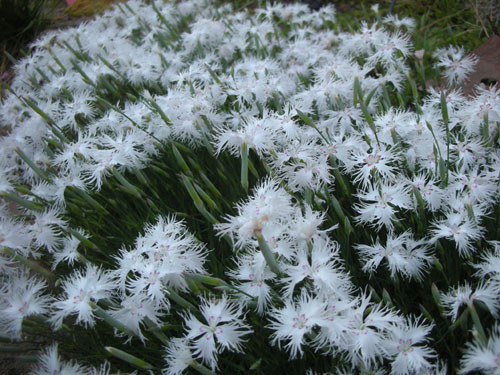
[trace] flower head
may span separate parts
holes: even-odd
[[[243,311],[241,306],[229,300],[227,296],[223,295],[220,299],[210,298],[211,299],[202,298],[200,304],[200,312],[204,319],[203,323],[191,313],[187,313],[184,317],[187,331],[186,338],[192,341],[191,348],[194,350],[193,355],[201,359],[213,369],[217,368],[217,354],[225,349],[238,352],[242,351],[243,336],[253,332],[243,319]]]
[[[463,374],[480,371],[487,375],[500,375],[500,331],[498,325],[495,325],[492,333],[488,340],[486,346],[477,340],[472,343],[468,343],[465,354],[461,361],[461,367],[459,373]]]
[[[466,213],[461,213],[449,212],[446,218],[435,223],[434,228],[430,231],[433,235],[432,240],[434,242],[441,238],[447,238],[453,240],[455,243],[460,255],[466,257],[470,255],[474,250],[473,240],[475,241],[482,237],[482,231],[480,227],[466,216]]]
[[[393,221],[396,220],[395,215],[399,209],[406,209],[410,208],[411,201],[408,192],[408,188],[401,183],[396,184],[383,184],[378,188],[374,186],[370,186],[367,192],[356,195],[364,202],[354,207],[359,213],[357,220],[364,224],[367,224],[378,228],[379,229],[383,226],[389,229],[393,229]]]
[[[463,48],[452,46],[437,50],[434,55],[439,61],[437,66],[445,69],[445,76],[447,79],[450,86],[461,84],[474,70],[474,68],[478,61],[478,57],[474,55],[465,55],[465,52]]]
[[[94,302],[111,297],[112,291],[116,288],[116,283],[111,273],[89,264],[84,272],[78,270],[74,272],[62,283],[63,293],[53,305],[56,309],[51,319],[56,328],[60,328],[64,317],[75,314],[77,315],[76,323],[83,322],[85,326],[93,326],[95,322],[94,318],[93,309],[88,302]]]
[[[47,347],[43,354],[40,355],[37,368],[31,372],[31,375],[52,375],[56,374],[81,375],[86,375],[89,373],[88,369],[72,361],[68,362],[63,362],[60,358],[58,354],[58,348],[57,344]]]
[[[181,375],[188,366],[193,363],[194,359],[191,352],[188,340],[184,338],[175,338],[171,340],[166,348],[166,353],[164,358],[167,364],[166,368],[162,370],[162,375]]]
[[[433,350],[423,344],[428,340],[427,336],[429,335],[433,327],[432,325],[428,326],[419,323],[418,319],[414,321],[410,318],[403,322],[393,327],[390,333],[390,338],[387,346],[389,355],[393,356],[392,369],[392,374],[398,375],[421,374],[423,370],[431,368],[432,364],[428,361],[436,356]]]
[[[443,305],[448,309],[448,314],[455,322],[458,316],[459,310],[463,305],[467,306],[472,305],[475,301],[479,301],[483,303],[494,317],[498,317],[498,313],[500,310],[500,302],[498,298],[498,291],[496,286],[492,283],[487,282],[479,285],[474,289],[467,283],[461,286],[454,288],[448,293],[441,296]]]
[[[49,305],[52,299],[43,293],[47,285],[45,281],[38,280],[33,277],[28,277],[27,273],[22,272],[18,274],[10,276],[8,280],[0,290],[0,332],[5,336],[13,338],[20,338],[23,319],[29,316],[43,314],[48,312]]]
[[[301,294],[294,301],[290,298],[285,301],[285,306],[280,309],[275,308],[270,314],[273,320],[269,326],[275,332],[271,335],[273,344],[277,342],[279,347],[281,341],[286,340],[285,348],[289,350],[291,359],[296,358],[298,354],[303,354],[302,345],[304,342],[304,336],[311,331],[314,327],[328,324],[326,317],[326,303],[314,297],[302,290]]]
[[[267,179],[255,188],[253,196],[246,201],[237,205],[238,212],[238,216],[227,216],[228,223],[222,223],[215,226],[221,235],[229,234],[232,238],[236,233],[236,246],[250,245],[255,238],[255,232],[260,231],[264,234],[265,238],[272,238],[266,231],[277,225],[280,226],[288,219],[293,210],[290,195],[275,181],[271,179]]]

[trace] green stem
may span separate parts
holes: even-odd
[[[241,184],[245,191],[246,192],[248,192],[248,155],[249,157],[248,147],[246,143],[242,143],[241,154]]]
[[[472,301],[468,304],[468,309],[470,314],[473,321],[474,326],[479,334],[479,338],[484,346],[485,348],[487,345],[487,341],[488,343],[487,337],[485,333],[479,317]]]
[[[266,261],[272,272],[278,275],[281,273],[276,260],[275,256],[272,252],[264,238],[261,231],[259,230],[255,230],[255,234],[257,238],[259,245],[260,248]]]
[[[12,250],[7,248],[3,248],[3,252],[8,255],[12,257],[17,261],[34,271],[39,273],[45,277],[52,280],[56,278],[56,277],[52,272],[41,266],[37,263],[23,257]]]
[[[199,373],[203,375],[215,375],[217,374],[213,371],[204,366],[198,362],[196,361],[194,361],[189,364],[190,368],[191,367]]]
[[[141,369],[146,370],[151,370],[155,368],[150,364],[141,359],[134,356],[126,352],[116,348],[109,346],[105,346],[105,350],[115,357],[120,359],[133,365]]]
[[[185,308],[187,308],[193,311],[197,311],[197,308],[192,304],[188,301],[182,297],[170,287],[165,288],[168,292],[168,297],[175,302],[181,306]]]
[[[446,186],[448,185],[449,177],[450,154],[450,138],[449,119],[447,107],[446,96],[445,98],[444,92],[441,92],[441,97],[440,97],[443,120],[446,128],[447,144],[447,150],[446,171]]]
[[[110,315],[104,310],[100,307],[94,303],[90,301],[89,304],[94,311],[95,315],[99,317],[105,321],[108,324],[118,330],[128,335],[133,337],[137,337],[137,334],[131,330],[126,326],[114,318]]]

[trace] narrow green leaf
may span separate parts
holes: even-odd
[[[382,292],[382,297],[387,306],[392,308],[394,305],[390,296],[386,289],[384,288]]]
[[[217,375],[215,372],[209,369],[198,362],[196,361],[192,361],[189,366],[193,368],[195,370],[202,375]]]
[[[371,285],[369,285],[370,293],[372,299],[377,303],[383,302],[381,298],[376,291]]]
[[[52,184],[52,180],[47,173],[39,168],[18,146],[14,150],[25,163],[41,178],[46,181]]]
[[[221,279],[210,276],[197,274],[189,273],[183,273],[184,277],[187,278],[194,280],[203,284],[214,286],[218,286],[227,285],[227,283]]]
[[[469,303],[468,304],[468,309],[470,313],[473,323],[474,327],[478,333],[479,338],[484,347],[486,347],[488,343],[488,340],[484,330],[480,319],[476,309],[473,303],[471,302]]]
[[[262,358],[260,358],[252,364],[249,369],[250,371],[255,370],[259,368],[262,362]]]
[[[16,252],[10,249],[6,248],[0,248],[3,252],[28,268],[42,275],[47,278],[53,280],[57,277],[50,271],[39,264],[22,256]]]
[[[122,323],[117,320],[110,315],[104,310],[100,307],[91,301],[90,300],[89,304],[92,308],[94,311],[95,315],[99,317],[109,325],[118,330],[128,335],[128,336],[137,337],[137,334],[131,330],[126,326]]]
[[[150,364],[141,359],[134,356],[124,351],[111,346],[106,346],[105,349],[106,351],[115,357],[133,365],[141,369],[146,370],[151,370],[155,368]]]
[[[168,345],[169,341],[168,337],[164,334],[160,327],[156,326],[154,322],[152,322],[148,317],[144,317],[144,323],[145,321],[147,327],[147,331],[152,333],[157,339],[165,345]]]
[[[425,318],[432,322],[434,321],[434,319],[427,309],[421,304],[419,304],[419,307],[421,311]]]
[[[193,311],[197,311],[196,307],[188,301],[182,297],[175,291],[171,288],[167,286],[168,296],[169,298],[181,306],[185,308],[191,309]]]
[[[179,166],[180,166],[184,173],[188,174],[188,175],[192,176],[192,173],[187,163],[183,157],[174,143],[171,143],[172,150],[175,158]]]
[[[13,193],[7,193],[5,194],[1,194],[0,196],[4,197],[17,204],[22,207],[26,208],[26,209],[38,212],[43,212],[46,208],[41,204],[24,199]]]
[[[127,192],[133,195],[137,198],[140,199],[142,198],[141,194],[141,190],[137,187],[129,182],[116,168],[113,168],[112,171],[113,175],[124,187]]]
[[[313,123],[312,119],[310,118],[304,113],[297,109],[296,110],[296,111],[298,115],[301,119],[306,125],[312,125]]]
[[[439,310],[440,314],[443,314],[444,310],[443,306],[442,305],[441,298],[439,290],[435,284],[436,283],[432,283],[431,290],[432,297],[435,303]]]

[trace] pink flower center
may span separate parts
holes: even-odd
[[[302,314],[298,317],[294,317],[293,319],[293,323],[292,327],[301,330],[305,328],[308,320],[305,315],[306,314]]]
[[[368,157],[364,158],[363,161],[365,163],[370,167],[376,164],[378,164],[381,158],[381,156],[379,155],[375,155],[369,154]]]
[[[402,354],[406,356],[414,350],[412,346],[412,339],[405,340],[401,339],[400,338],[398,347],[397,348]]]

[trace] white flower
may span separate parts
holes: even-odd
[[[201,298],[199,309],[203,317],[205,322],[201,322],[190,312],[184,316],[187,331],[186,338],[192,341],[191,347],[194,351],[194,355],[208,365],[214,370],[217,366],[217,354],[225,349],[238,352],[242,351],[243,336],[253,332],[250,328],[244,321],[242,307],[234,302],[228,300],[228,296],[224,295],[220,299],[210,298],[212,299]]]
[[[143,342],[145,338],[142,334],[140,326],[144,319],[148,319],[157,326],[160,326],[160,322],[157,318],[161,315],[160,310],[162,306],[157,304],[145,294],[138,294],[134,295],[126,296],[121,300],[121,306],[110,312],[110,315],[126,326],[136,334]]]
[[[460,256],[467,257],[475,250],[474,247],[473,242],[481,238],[482,236],[482,230],[466,216],[466,213],[459,213],[449,212],[445,219],[435,222],[434,226],[431,230],[432,236],[432,242],[436,242],[439,238],[447,238],[454,241],[459,252]]]
[[[282,225],[281,223],[287,221],[294,210],[291,201],[291,197],[276,181],[269,178],[265,180],[254,189],[254,194],[245,202],[237,204],[238,216],[226,216],[227,223],[222,223],[215,226],[220,235],[224,235],[228,234],[232,239],[235,233],[237,238],[236,246],[240,247],[251,243],[255,238],[255,231],[261,231],[265,237],[271,238],[266,235],[266,229],[276,225]]]
[[[10,276],[3,286],[0,290],[0,332],[5,336],[16,339],[21,337],[22,323],[24,318],[34,315],[44,314],[48,312],[50,302],[53,298],[42,294],[47,287],[47,282],[32,277],[28,277],[27,273],[22,272],[18,274]]]
[[[445,68],[445,75],[449,86],[459,85],[475,70],[474,68],[479,60],[477,56],[470,54],[466,56],[463,48],[452,46],[448,46],[450,47],[439,49],[433,54],[439,61],[437,65],[439,67]]]
[[[290,189],[295,192],[304,190],[308,188],[314,190],[321,190],[324,186],[329,184],[333,181],[330,175],[330,167],[326,158],[320,155],[311,155],[311,157],[303,160],[294,158],[288,163],[281,167],[282,172],[279,176],[286,180]]]
[[[290,233],[298,242],[304,241],[309,243],[315,238],[332,230],[336,229],[338,225],[332,227],[325,230],[319,230],[319,227],[326,217],[326,212],[321,213],[317,211],[313,211],[312,207],[308,204],[304,204],[305,208],[305,213],[303,214],[301,209],[297,207],[295,211],[296,213],[290,228]]]
[[[339,53],[347,55],[352,54],[358,56],[364,54],[372,54],[374,46],[373,45],[383,40],[387,37],[385,31],[378,29],[375,24],[370,27],[363,21],[361,29],[359,32],[352,34],[348,33],[344,33],[339,36],[341,43],[339,47]]]
[[[54,252],[60,244],[60,240],[61,229],[66,227],[66,222],[58,216],[62,216],[62,212],[54,207],[43,212],[33,212],[34,217],[33,224],[29,226],[31,234],[34,238],[35,245],[41,247],[45,246],[49,252]]]
[[[162,375],[178,375],[182,374],[184,370],[188,367],[194,362],[188,341],[183,338],[175,338],[170,341],[168,345],[165,349],[166,350],[166,354],[164,358],[167,364],[166,368],[162,370]]]
[[[425,244],[425,241],[415,241],[409,232],[405,232],[400,235],[395,237],[393,233],[388,234],[385,247],[380,244],[378,238],[375,244],[369,246],[364,244],[356,245],[356,250],[360,252],[362,263],[364,261],[363,270],[373,272],[380,264],[384,258],[391,273],[393,279],[398,271],[404,276],[412,278],[421,279],[425,268],[432,260],[427,254],[428,248]]]
[[[188,232],[184,223],[175,219],[175,217],[164,217],[160,216],[157,223],[146,225],[144,234],[137,237],[134,249],[128,250],[122,249],[120,254],[117,258],[120,266],[114,273],[118,277],[123,293],[126,289],[134,294],[139,294],[144,292],[158,303],[164,305],[168,305],[166,287],[172,287],[176,289],[186,289],[187,285],[184,278],[183,273],[187,272],[194,273],[205,273],[203,266],[207,253],[204,245]]]
[[[295,286],[306,278],[312,281],[315,290],[318,295],[325,294],[330,294],[335,291],[340,294],[345,293],[350,290],[351,286],[348,274],[344,271],[340,265],[340,260],[338,255],[339,245],[335,242],[327,238],[318,237],[312,242],[310,252],[308,247],[304,247],[298,251],[291,265],[286,266],[284,271],[288,276],[283,279],[283,282],[287,284],[285,288],[285,295],[292,296]]]
[[[110,362],[106,361],[98,367],[93,367],[89,368],[88,373],[90,375],[109,375],[111,368]],[[135,371],[134,373],[129,374],[131,375],[136,375]]]
[[[326,320],[326,324],[321,326],[321,330],[314,340],[318,347],[322,350],[328,350],[334,352],[347,350],[346,332],[350,329],[351,319],[350,315],[352,308],[358,304],[358,299],[353,298],[349,295],[344,296],[334,293],[324,299],[327,301]]]
[[[381,63],[386,68],[403,65],[401,59],[398,55],[400,54],[404,57],[409,56],[411,45],[410,36],[399,31],[391,35],[386,34],[384,38],[374,43],[374,52],[369,55],[366,63],[375,67],[377,63]]]
[[[237,156],[241,155],[241,151],[243,144],[247,145],[248,149],[254,149],[260,155],[270,150],[273,146],[273,139],[276,137],[279,121],[278,119],[268,117],[266,113],[262,119],[255,117],[247,118],[243,124],[240,124],[238,129],[228,129],[224,126],[217,129],[216,139],[217,155],[224,149],[229,149],[230,153]]]
[[[75,168],[79,163],[78,158],[89,159],[93,150],[95,149],[95,138],[88,135],[80,132],[78,135],[78,139],[71,142],[65,143],[63,148],[60,153],[56,154],[52,162],[64,170],[69,172]]]
[[[477,269],[475,276],[481,279],[485,279],[490,278],[491,282],[495,282],[500,291],[500,242],[496,241],[492,241],[490,244],[494,246],[493,251],[486,253],[482,256],[482,262],[478,264],[473,264],[472,266]]]
[[[427,336],[430,334],[433,327],[432,325],[428,326],[419,323],[418,319],[414,321],[409,317],[406,321],[394,326],[390,332],[390,338],[387,344],[387,350],[389,355],[393,358],[391,366],[392,370],[391,374],[398,375],[421,374],[423,371],[432,367],[431,363],[427,361],[437,356],[432,349],[422,344],[428,340]]]
[[[67,278],[62,282],[63,293],[54,304],[56,310],[51,318],[51,320],[56,329],[61,327],[63,319],[67,316],[77,314],[76,324],[82,322],[86,326],[93,326],[95,322],[92,308],[89,304],[90,301],[97,302],[100,300],[109,298],[117,285],[109,271],[104,271],[89,263],[84,273],[81,271],[75,271]]]
[[[480,371],[484,374],[489,375],[500,375],[500,341],[499,328],[496,323],[493,331],[486,345],[484,345],[477,340],[472,343],[468,343],[465,354],[461,361],[461,367],[459,373],[463,374]]]
[[[330,172],[331,168],[328,162],[328,154],[324,152],[322,147],[320,147],[314,142],[303,142],[293,141],[286,143],[284,149],[277,152],[276,153],[271,163],[272,167],[276,170],[280,178],[286,181],[290,189],[295,192],[302,191],[307,188],[314,190],[320,190],[322,187],[331,183],[332,179]],[[303,134],[303,138],[307,137]]]
[[[366,366],[370,366],[376,362],[376,360],[385,356],[387,352],[387,336],[392,330],[394,325],[400,324],[401,318],[387,308],[383,308],[380,304],[376,305],[370,304],[368,296],[362,296],[360,304],[349,312],[349,324],[345,336],[348,353],[348,357],[354,364],[362,362]]]
[[[97,138],[96,142],[103,148],[111,152],[109,156],[113,161],[114,165],[118,165],[142,169],[147,162],[150,156],[144,151],[144,146],[152,142],[151,137],[143,131],[136,130],[136,129],[124,131],[120,129],[115,131],[111,135],[105,134]]]
[[[469,170],[465,173],[452,174],[453,182],[449,187],[461,192],[464,189],[477,201],[481,203],[492,202],[497,199],[498,189],[498,181],[497,172],[491,172],[485,171],[479,172],[476,166],[476,168]]]
[[[62,118],[63,126],[68,126],[74,131],[78,129],[79,124],[77,120],[77,115],[82,115],[88,118],[92,117],[95,111],[91,101],[94,99],[89,91],[76,91],[72,93],[72,101],[64,103],[62,114]]]
[[[273,320],[268,326],[271,330],[276,331],[271,335],[273,345],[277,342],[279,347],[282,340],[288,341],[284,346],[290,353],[292,359],[296,358],[298,354],[303,355],[302,345],[304,342],[304,336],[317,326],[323,326],[327,324],[326,315],[326,303],[321,301],[302,290],[301,294],[294,301],[290,298],[285,301],[285,306],[281,309],[274,308],[269,314]]]
[[[370,183],[377,180],[377,176],[385,182],[390,182],[394,180],[395,176],[394,172],[395,168],[390,165],[397,160],[395,155],[390,151],[383,148],[381,149],[376,149],[370,152],[360,153],[355,153],[354,157],[355,169],[353,174],[355,177],[353,182],[360,182],[363,189],[369,186]]]
[[[69,266],[73,266],[75,260],[78,260],[79,255],[78,248],[80,244],[80,240],[72,234],[63,238],[62,243],[62,247],[60,251],[56,251],[53,255],[54,259],[52,266],[54,270],[61,261],[66,261]],[[83,237],[87,238],[88,236],[83,229],[78,229],[75,231]]]
[[[0,246],[20,251],[22,254],[27,255],[31,243],[33,238],[29,230],[28,226],[21,222],[17,222],[11,219],[3,217],[0,217]]]
[[[275,279],[275,274],[271,272],[264,257],[261,252],[251,252],[253,253],[243,255],[238,258],[238,268],[235,270],[227,272],[231,277],[239,281],[238,288],[244,292],[252,296],[257,298],[257,313],[262,314],[271,300],[271,288],[265,281]],[[249,302],[252,300],[244,294],[240,296],[240,300]]]
[[[410,208],[411,202],[408,192],[408,188],[402,184],[398,183],[393,185],[382,184],[379,188],[370,185],[368,192],[356,194],[363,202],[355,206],[356,211],[361,214],[355,218],[360,222],[379,229],[383,226],[389,229],[393,229],[393,221],[396,220],[395,215],[399,209],[406,209]]]
[[[57,343],[45,349],[43,354],[40,355],[39,360],[37,367],[29,375],[52,375],[56,374],[67,375],[89,375],[89,370],[73,361],[67,362],[62,362],[58,354],[58,348]]]
[[[408,124],[409,123],[416,121],[416,115],[410,111],[406,111],[392,107],[389,110],[374,117],[374,121],[377,129],[378,138],[382,145],[391,145],[392,147],[396,146],[394,136],[397,135],[405,139],[412,129]],[[394,153],[391,157],[395,157]]]
[[[406,27],[408,31],[412,31],[415,27],[415,20],[411,18],[407,17],[405,17],[401,19],[399,19],[398,15],[394,15],[390,14],[392,15],[388,15],[381,21],[384,23],[391,24],[398,28],[405,27]],[[373,5],[372,8],[373,10]]]
[[[481,144],[481,140],[476,137],[464,135],[461,132],[460,136],[464,137],[462,140],[457,137],[453,137],[452,143],[450,145],[450,152],[456,163],[458,166],[461,162],[463,166],[461,169],[467,171],[471,167],[475,166],[485,155],[486,151],[485,147]]]
[[[338,125],[340,125],[340,130],[341,134],[351,132],[353,122],[362,123],[363,119],[363,115],[361,109],[353,106],[345,106],[345,107],[335,111],[329,110],[325,111],[322,115],[329,117],[328,119],[324,121],[322,125],[328,126],[327,130],[335,130],[339,129]],[[343,68],[349,64],[349,61],[343,61],[338,68]],[[332,74],[332,72],[328,70],[327,75]]]
[[[410,182],[413,186],[413,187],[417,189],[425,203],[426,207],[431,211],[434,212],[441,208],[444,198],[445,194],[443,190],[439,188],[437,180],[433,178],[429,178],[427,174],[423,173],[414,176]]]
[[[467,283],[452,289],[449,293],[440,295],[443,306],[449,310],[447,313],[455,321],[457,319],[460,307],[464,305],[467,307],[471,305],[476,301],[481,301],[495,318],[499,317],[500,303],[498,289],[493,283],[486,282],[480,284],[474,289]]]

